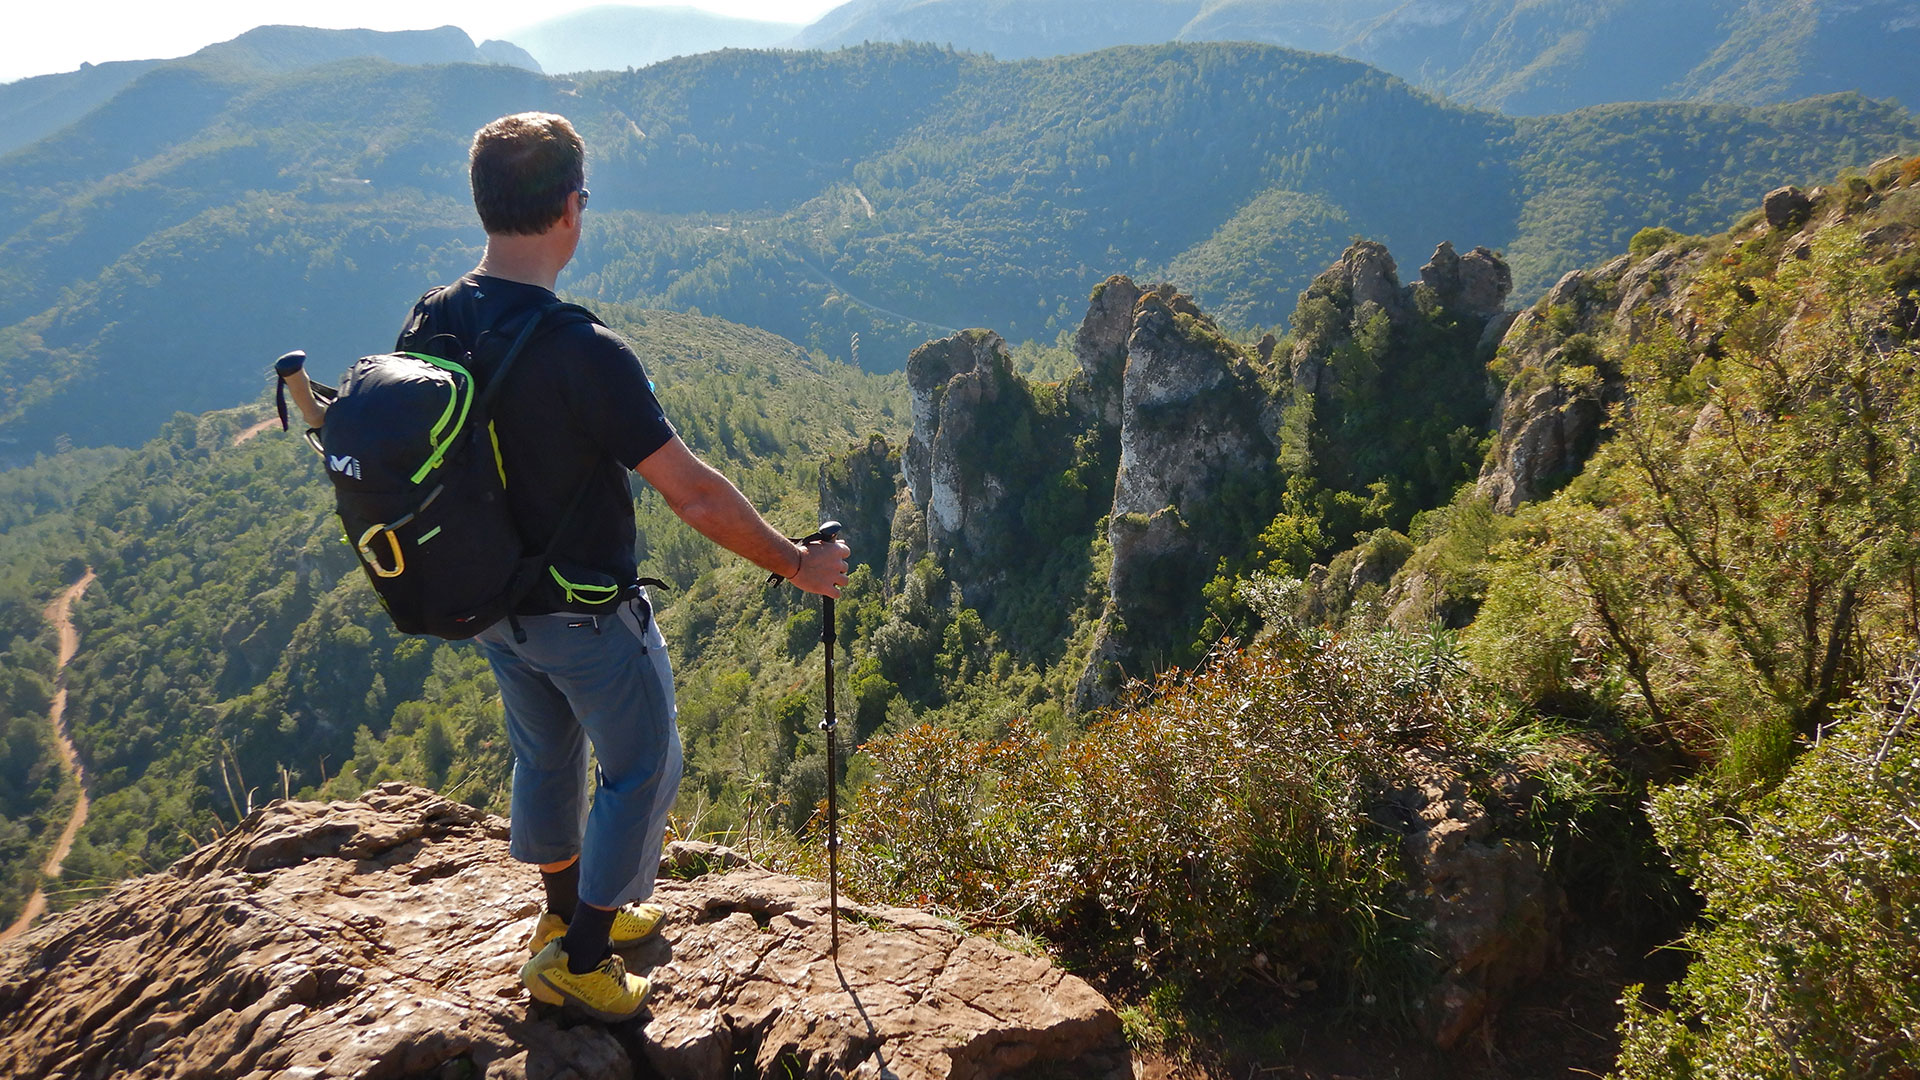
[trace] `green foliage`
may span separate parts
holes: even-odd
[[[1659,251],[1672,246],[1686,239],[1683,235],[1672,229],[1662,226],[1648,226],[1635,233],[1628,244],[1628,253],[1637,260],[1644,259]]]
[[[1653,816],[1663,843],[1706,898],[1706,920],[1685,938],[1693,960],[1667,1007],[1655,1006],[1638,986],[1627,993],[1623,1046],[1614,1075],[1621,1080],[1661,1077],[1841,1077],[1890,1080],[1920,1071],[1920,985],[1913,976],[1920,959],[1920,853],[1911,811],[1920,792],[1920,745],[1909,728],[1910,713],[1868,706],[1848,712],[1791,770],[1776,791],[1746,807],[1730,808],[1708,785],[1683,785],[1666,790],[1654,801]]]
[[[1533,688],[1579,689],[1601,698],[1625,693],[1663,739],[1698,755],[1732,747],[1726,762],[1737,782],[1770,782],[1786,762],[1774,724],[1809,740],[1835,707],[1888,662],[1888,650],[1915,637],[1912,536],[1920,499],[1905,433],[1920,421],[1920,401],[1907,374],[1912,349],[1885,336],[1886,270],[1867,258],[1857,234],[1836,227],[1821,233],[1808,260],[1786,260],[1773,278],[1739,277],[1714,268],[1701,274],[1694,291],[1716,348],[1703,356],[1669,332],[1657,332],[1630,352],[1624,365],[1634,406],[1615,413],[1615,435],[1573,489],[1527,518],[1539,532],[1508,572],[1498,572],[1489,606],[1517,617],[1476,631],[1482,657]],[[1569,669],[1568,633],[1601,661],[1582,672]]]
[[[873,773],[844,823],[850,888],[866,898],[949,907],[1042,934],[1074,960],[1222,996],[1246,981],[1309,972],[1340,999],[1357,1003],[1368,993],[1401,1003],[1421,989],[1421,968],[1401,904],[1398,837],[1368,815],[1379,791],[1403,775],[1402,749],[1415,744],[1466,754],[1489,711],[1423,642],[1386,636],[1306,637],[1289,633],[1213,657],[1202,671],[1162,681],[1152,698],[1101,720],[1057,747],[1027,725],[1014,724],[1001,738],[970,739],[950,729],[922,726],[867,743]]]
[[[92,564],[100,577],[75,613],[84,646],[69,673],[69,722],[88,772],[94,802],[56,902],[70,903],[127,874],[157,869],[280,794],[350,797],[386,779],[422,783],[486,809],[504,813],[509,759],[491,674],[473,649],[393,634],[340,535],[320,465],[303,443],[274,429],[239,438],[261,410],[176,417],[156,440],[137,452],[73,451],[0,477],[20,497],[0,548],[0,642],[0,684],[8,711],[0,720],[0,901],[23,897],[72,794],[42,737],[51,660],[40,612],[59,578]],[[899,385],[815,360],[772,335],[693,316],[609,307],[605,315],[640,351],[682,431],[778,520],[811,521],[815,463],[829,450],[874,430],[898,432],[887,416]],[[649,490],[641,501],[649,569],[691,586],[684,609],[675,591],[656,598],[681,671],[693,801],[796,745],[775,737],[781,695],[805,691],[804,681],[771,695],[766,687],[796,680],[786,624],[803,606],[736,565],[717,575],[710,543],[680,543],[684,528]],[[742,691],[710,708],[707,687],[742,669],[758,708],[741,717]],[[735,637],[702,641],[700,627]]]
[[[6,156],[0,177],[0,430],[31,452],[66,434],[82,444],[144,440],[170,411],[229,406],[257,394],[265,359],[299,344],[326,370],[392,339],[394,303],[473,265],[481,238],[467,205],[463,165],[469,133],[491,117],[521,108],[560,109],[575,119],[593,148],[594,214],[564,288],[582,299],[714,314],[779,333],[822,355],[855,360],[872,371],[897,369],[917,343],[960,326],[992,324],[1013,340],[1054,341],[1079,321],[1089,282],[1116,270],[1180,279],[1235,332],[1280,324],[1300,290],[1354,229],[1402,246],[1442,236],[1510,251],[1522,296],[1624,244],[1650,217],[1695,231],[1717,226],[1773,183],[1804,180],[1920,142],[1910,116],[1852,97],[1765,109],[1635,106],[1519,121],[1451,106],[1352,62],[1243,44],[1177,44],[1011,64],[926,46],[872,46],[825,54],[730,51],[564,81],[496,66],[399,67],[367,59],[296,71],[195,61],[158,65],[77,124]]]

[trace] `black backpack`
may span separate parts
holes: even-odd
[[[337,515],[369,579],[400,632],[459,640],[471,637],[512,613],[549,574],[553,544],[537,554],[528,552],[512,519],[505,496],[505,469],[490,410],[522,351],[541,328],[595,317],[577,306],[553,302],[480,336],[471,349],[444,333],[432,343],[407,342],[420,350],[363,357],[347,371],[327,408],[324,426],[315,440],[335,489]],[[628,590],[609,578],[583,587],[603,589],[592,600],[609,606]],[[510,333],[511,344],[497,363],[476,357]],[[583,500],[585,484],[553,534],[556,543]],[[451,359],[426,350],[438,345]]]

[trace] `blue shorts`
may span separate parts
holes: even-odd
[[[653,891],[667,818],[676,797],[683,766],[670,667],[663,638],[643,597],[624,602],[617,612],[600,615],[562,613],[518,618],[526,640],[518,643],[506,619],[474,638],[493,670],[502,695],[506,727],[514,759],[511,806],[511,855],[519,861],[545,865],[580,855],[579,899],[599,907],[615,907],[649,897]],[[597,786],[589,811],[587,777],[589,743],[598,764]]]

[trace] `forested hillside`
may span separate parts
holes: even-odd
[[[1910,108],[1920,105],[1920,85],[1906,59],[1920,42],[1920,23],[1902,0],[1701,0],[1680,4],[1643,0],[1145,0],[1091,7],[1068,0],[856,0],[835,9],[797,35],[792,43],[813,49],[880,41],[923,41],[1014,59],[1084,52],[1118,45],[1181,41],[1253,41],[1356,58],[1455,101],[1512,114],[1538,115],[1611,102],[1672,100],[1765,104],[1842,91],[1896,99]]]
[[[1301,288],[1358,233],[1413,251],[1447,240],[1505,251],[1521,298],[1535,296],[1564,272],[1618,248],[1649,219],[1687,232],[1717,228],[1766,189],[1920,145],[1920,126],[1900,110],[1847,95],[1776,107],[1621,106],[1523,122],[1445,105],[1380,72],[1346,61],[1257,46],[1183,44],[1007,64],[926,47],[875,46],[832,53],[718,53],[567,81],[500,66],[399,67],[369,60],[277,75],[200,59],[157,67],[70,128],[0,159],[0,436],[17,460],[67,435],[80,445],[137,443],[171,410],[228,406],[253,396],[268,357],[301,345],[322,370],[384,345],[412,296],[472,264],[481,238],[466,203],[463,147],[480,123],[513,109],[548,108],[572,114],[592,146],[593,217],[565,287],[584,299],[705,312],[771,330],[832,358],[874,370],[896,370],[917,343],[963,326],[994,325],[1011,340],[1049,343],[1076,324],[1086,291],[1112,271],[1174,279],[1235,331],[1280,325]]]
[[[1912,476],[1914,302],[1920,286],[1920,158],[1774,197],[1719,235],[1646,228],[1614,260],[1570,276],[1515,316],[1503,310],[1514,275],[1496,252],[1439,247],[1416,275],[1376,242],[1356,242],[1302,292],[1284,337],[1236,337],[1177,287],[1110,277],[1091,293],[1070,348],[1011,347],[979,329],[916,349],[900,383],[822,361],[770,335],[701,317],[612,306],[688,436],[784,523],[847,511],[864,563],[840,608],[847,773],[828,777],[818,727],[818,607],[691,538],[643,491],[644,568],[673,582],[660,607],[675,653],[688,763],[677,828],[749,843],[760,857],[807,869],[825,785],[846,784],[849,888],[1033,935],[1122,994],[1134,1044],[1240,1072],[1287,1059],[1260,1031],[1314,1032],[1340,1016],[1400,1062],[1455,1062],[1470,1036],[1553,1068],[1574,1060],[1639,1080],[1682,1063],[1754,1076],[1791,1050],[1836,1075],[1895,1078],[1914,1063],[1910,969],[1920,874],[1900,843],[1911,794]],[[169,421],[160,438],[128,456],[64,454],[17,474],[36,501],[8,530],[7,671],[15,717],[41,705],[48,658],[33,617],[61,580],[93,566],[69,708],[95,802],[58,903],[179,854],[278,793],[347,795],[382,779],[410,779],[494,807],[508,769],[489,678],[470,650],[392,635],[335,530],[311,451],[276,430],[243,437],[258,407]],[[1619,1036],[1596,1047],[1567,1016],[1497,1020],[1515,994],[1543,977],[1603,1003],[1663,969],[1629,959],[1682,932],[1692,967],[1670,991],[1629,989],[1601,1024]],[[32,846],[65,797],[41,740],[15,718],[6,771],[29,782],[8,833]],[[1783,1035],[1747,1041],[1753,1000]]]

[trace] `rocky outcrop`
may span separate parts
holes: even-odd
[[[1491,319],[1502,314],[1513,284],[1511,271],[1500,257],[1486,247],[1476,247],[1464,257],[1457,254],[1450,242],[1442,242],[1427,265],[1421,269],[1420,283],[1431,291],[1434,299],[1447,308],[1483,319]]]
[[[1077,708],[1104,704],[1127,676],[1150,675],[1143,652],[1169,645],[1168,632],[1178,630],[1229,541],[1211,526],[1220,516],[1213,505],[1226,481],[1255,481],[1270,471],[1276,451],[1262,418],[1269,394],[1246,356],[1184,294],[1162,288],[1142,294],[1135,308],[1123,379],[1119,463],[1107,530],[1113,556],[1106,607],[1096,638],[1095,654],[1076,690]]]
[[[1347,336],[1376,312],[1385,313],[1390,322],[1404,322],[1411,307],[1410,291],[1401,287],[1395,262],[1386,246],[1372,241],[1357,241],[1344,252],[1339,262],[1318,276],[1302,295],[1301,310],[1310,326],[1301,326],[1301,314],[1296,313],[1296,341],[1291,359],[1293,384],[1297,392],[1322,396],[1332,389],[1332,373],[1329,367],[1328,338]]]
[[[1797,229],[1807,221],[1813,209],[1814,201],[1797,187],[1783,186],[1767,193],[1763,202],[1763,212],[1768,223],[1773,229],[1782,230]]]
[[[1111,455],[1085,452],[1085,436],[1104,439],[1107,431],[1095,413],[1097,390],[1089,379],[1079,378],[1081,410],[1061,387],[1036,387],[1014,371],[1003,340],[990,330],[970,330],[922,345],[908,361],[914,427],[903,456],[907,499],[894,512],[893,546],[903,558],[889,560],[890,569],[920,552],[933,553],[972,607],[989,609],[1001,584],[1018,579],[1049,553],[1043,547],[1061,535],[1086,535],[1101,509],[1057,500],[1051,514],[1033,512],[1037,495],[1064,470],[1076,470],[1076,484],[1087,490],[1111,485]],[[915,534],[901,535],[903,512]]]
[[[1700,256],[1684,247],[1671,247],[1638,259],[1622,256],[1593,271],[1573,271],[1563,277],[1540,303],[1518,315],[1499,343],[1498,366],[1510,373],[1497,407],[1497,436],[1478,480],[1478,490],[1503,514],[1549,495],[1582,468],[1599,443],[1609,408],[1623,399],[1624,381],[1614,360],[1614,351],[1638,344],[1656,324],[1687,329],[1681,287]]]
[[[890,519],[901,492],[901,454],[882,436],[874,433],[864,446],[858,446],[821,464],[819,482],[820,519],[840,521],[843,525],[842,537],[851,546],[854,565],[867,565],[883,571],[888,564],[891,547]]]
[[[1078,410],[1096,418],[1105,426],[1116,427],[1121,423],[1122,396],[1121,387],[1127,357],[1127,346],[1133,330],[1134,310],[1143,290],[1124,275],[1113,275],[1095,289],[1090,299],[1088,310],[1076,335],[1074,351],[1079,370],[1068,386],[1070,399]]]
[[[1471,795],[1468,779],[1443,763],[1416,754],[1413,782],[1393,796],[1407,823],[1403,854],[1414,910],[1422,919],[1428,942],[1442,965],[1436,985],[1422,1005],[1420,1017],[1429,1036],[1443,1049],[1450,1048],[1499,1008],[1515,989],[1545,971],[1554,960],[1565,908],[1564,896],[1547,878],[1541,854],[1533,845],[1497,835],[1489,808]],[[1491,790],[1507,802],[1523,807],[1539,789],[1539,779],[1516,773],[1492,777]]]
[[[1004,341],[992,331],[972,330],[925,344],[911,354],[907,369],[914,427],[905,452],[906,482],[912,501],[925,512],[927,548],[966,563],[996,547],[1002,523],[994,513],[1009,490],[1008,478],[989,466],[986,443],[1005,434],[987,418],[1004,399],[1011,408],[1015,379]]]
[[[838,958],[830,956],[823,886],[772,873],[707,844],[670,847],[655,900],[670,911],[664,935],[628,953],[629,966],[653,978],[657,996],[637,1021],[605,1026],[530,1001],[516,978],[540,904],[539,876],[506,856],[506,822],[416,788],[390,783],[352,803],[272,803],[219,843],[44,924],[0,950],[0,1074],[11,1078],[132,1076],[591,1077],[997,1077],[1028,1068],[1059,1076],[1131,1077],[1115,1013],[1090,987],[1039,959],[1014,954],[920,912],[844,902]]]

